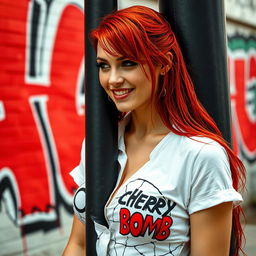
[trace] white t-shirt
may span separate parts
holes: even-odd
[[[150,153],[150,160],[133,175],[120,187],[112,200],[107,202],[104,210],[109,229],[95,222],[95,229],[98,236],[96,248],[98,256],[113,256],[119,255],[128,256],[135,255],[158,256],[163,255],[186,256],[190,255],[190,232],[189,217],[192,213],[232,200],[236,205],[242,201],[241,195],[233,189],[230,168],[225,150],[216,142],[208,138],[197,137],[192,139],[169,132]],[[84,147],[83,143],[81,162],[71,173],[77,183],[80,187],[74,198],[74,210],[81,221],[85,222],[85,206]],[[123,120],[119,128],[119,151],[118,160],[121,166],[116,188],[119,184],[127,159],[123,134],[127,120]]]

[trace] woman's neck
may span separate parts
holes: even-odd
[[[129,133],[133,133],[137,138],[143,138],[149,135],[163,135],[168,133],[169,129],[165,126],[156,110],[150,107],[146,111],[144,110],[136,110],[132,111],[131,116],[131,121],[129,125],[128,131]]]

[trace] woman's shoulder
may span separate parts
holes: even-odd
[[[216,141],[210,138],[206,137],[194,136],[196,137],[186,137],[186,142],[189,146],[190,148],[199,150],[201,154],[206,154],[206,155],[210,153],[210,154],[215,153],[221,153],[225,152],[225,149]]]
[[[214,159],[218,158],[227,159],[227,155],[226,151],[223,146],[222,146],[216,141],[212,139],[207,137],[199,136],[189,137],[173,134],[170,137],[168,145],[167,151],[174,150],[179,154],[185,157],[186,156],[197,158],[200,160],[208,159]]]

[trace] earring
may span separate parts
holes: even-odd
[[[170,66],[169,65],[165,65],[167,66],[163,67],[163,69],[160,73],[160,75],[164,75],[170,70]]]
[[[167,92],[165,87],[163,90],[162,96],[161,94],[161,97],[165,97]]]

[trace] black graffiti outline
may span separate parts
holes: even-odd
[[[27,24],[27,34],[26,45],[27,43],[26,51],[25,80],[28,84],[32,83],[33,84],[48,86],[50,82],[51,61],[53,52],[52,51],[53,47],[55,43],[55,36],[58,30],[58,24],[60,20],[63,10],[68,6],[75,6],[83,12],[83,2],[80,0],[68,0],[64,1],[52,0],[31,0],[29,4]],[[52,15],[52,11],[55,7],[55,3],[61,4],[61,6],[58,6],[58,16]],[[51,24],[51,20],[55,20],[55,24]],[[53,33],[48,32],[53,29]],[[57,12],[57,9],[54,10]]]
[[[47,231],[60,226],[60,214],[59,209],[62,204],[69,213],[73,213],[72,205],[73,199],[71,195],[68,201],[65,188],[63,189],[58,178],[58,161],[56,148],[51,146],[55,144],[54,137],[52,136],[50,122],[43,117],[48,117],[46,102],[42,102],[42,99],[48,95],[37,95],[30,98],[30,105],[32,109],[34,119],[37,125],[37,131],[41,130],[41,135],[40,139],[44,154],[49,160],[48,177],[51,181],[52,185],[49,186],[49,191],[52,196],[52,200],[50,204],[46,205],[44,210],[35,205],[31,209],[29,213],[25,212],[17,203],[17,197],[19,197],[19,191],[17,186],[16,194],[12,194],[11,204],[15,210],[15,219],[11,219],[14,223],[20,225],[22,236],[40,230]],[[58,32],[58,22],[52,27],[49,23],[50,11],[54,7],[54,3],[60,1],[52,0],[30,0],[28,9],[26,53],[25,66],[25,78],[26,84],[30,84],[44,86],[48,86],[50,77],[45,79],[47,75],[42,73],[43,57],[46,51],[46,31],[49,26],[56,31],[54,35]],[[84,96],[84,57],[81,62],[77,78],[77,88],[75,96],[76,99],[77,115],[84,115],[84,104],[81,100]],[[67,0],[61,2],[63,9],[71,5],[75,6],[83,12],[82,0]],[[9,186],[2,186],[2,193],[15,187],[13,181],[7,177]],[[41,23],[39,21],[42,10],[42,6],[46,6],[47,12]],[[55,213],[54,220],[49,214],[49,220],[46,215],[41,219],[42,213],[48,215],[51,211]],[[36,222],[34,218],[30,223],[29,219],[31,212],[34,217],[38,217]],[[36,51],[40,51],[40,55],[36,56]],[[50,64],[48,75],[50,76],[51,66]],[[55,38],[51,43],[55,45]],[[0,205],[2,202],[2,197],[0,197]],[[61,14],[56,19],[60,20]],[[38,45],[37,40],[42,40]],[[35,32],[30,34],[31,29]],[[50,56],[54,53],[49,52]],[[42,36],[39,36],[41,30]],[[10,169],[12,175],[13,173]]]

